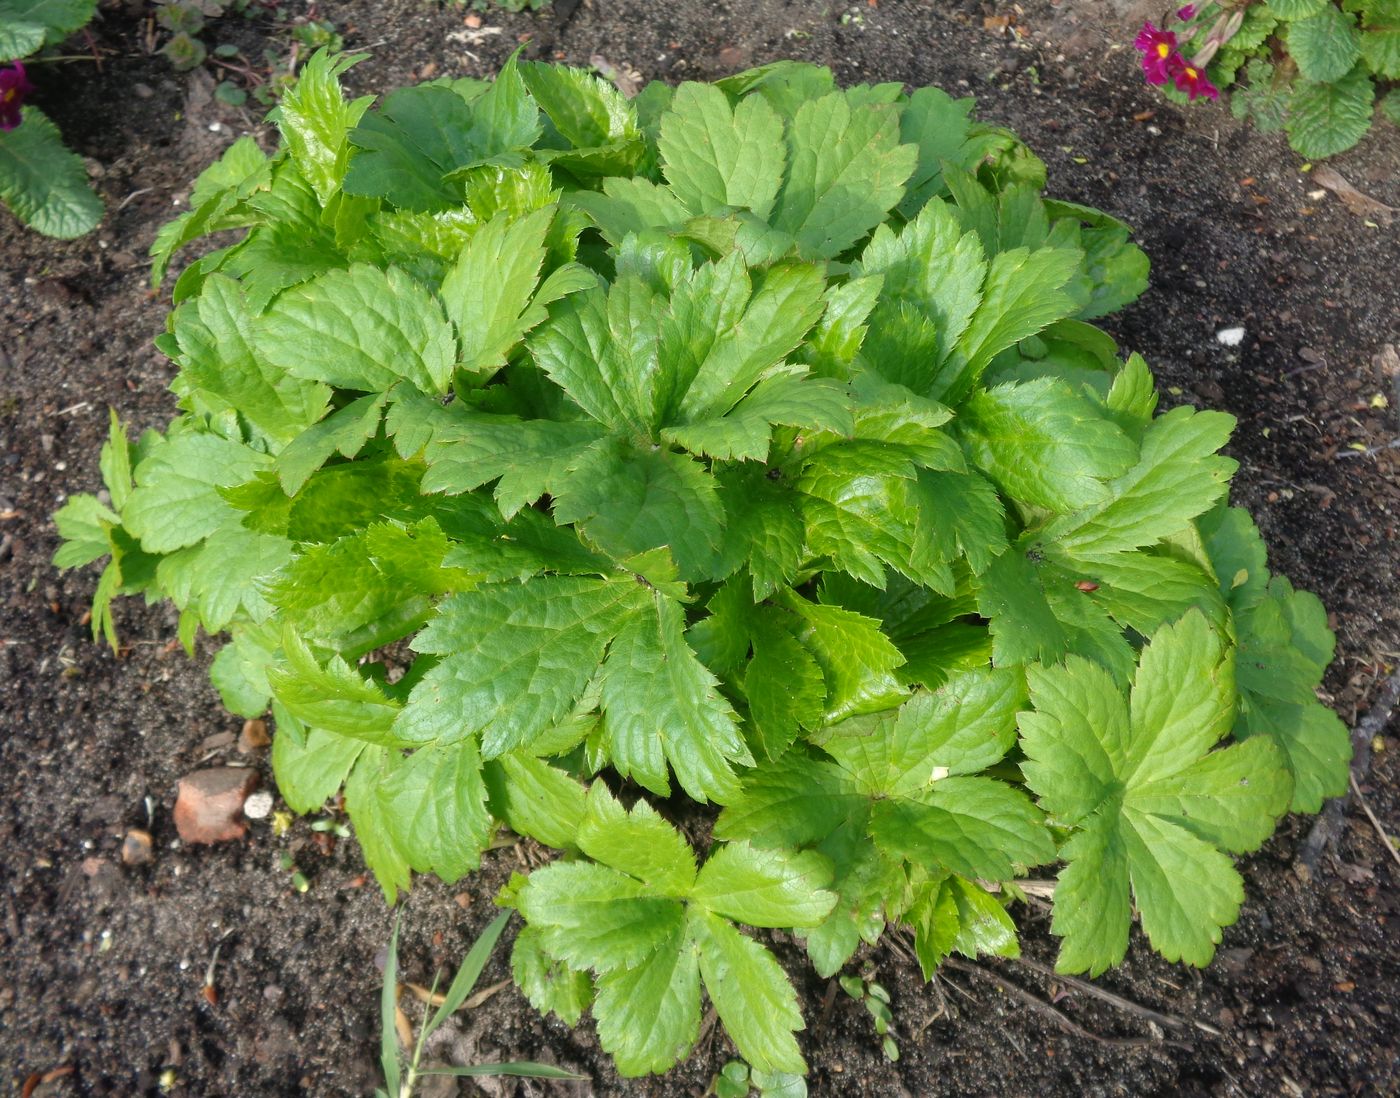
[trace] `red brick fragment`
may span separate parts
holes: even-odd
[[[250,768],[216,767],[193,772],[179,780],[174,819],[181,839],[188,843],[210,844],[242,839],[246,832],[247,824],[242,814],[244,800],[258,786],[258,773]]]

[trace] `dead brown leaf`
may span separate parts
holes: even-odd
[[[1399,211],[1358,190],[1334,169],[1326,165],[1320,165],[1313,170],[1312,177],[1317,184],[1335,193],[1351,213],[1360,217],[1374,219],[1386,227]]]

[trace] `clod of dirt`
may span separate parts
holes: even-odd
[[[201,741],[198,749],[201,754],[224,749],[235,742],[235,734],[226,731],[212,734]]]
[[[179,780],[174,816],[179,836],[187,843],[211,844],[242,839],[248,827],[242,815],[245,800],[258,784],[258,775],[254,770],[231,767],[217,767],[194,772]]]
[[[150,862],[153,856],[153,843],[151,835],[146,831],[139,829],[133,828],[128,830],[123,840],[121,851],[121,859],[124,864],[130,866],[144,865]]]
[[[240,753],[248,754],[267,748],[271,742],[265,721],[260,719],[248,719],[243,725],[237,741],[237,747]]]

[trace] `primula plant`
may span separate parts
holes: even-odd
[[[1216,100],[1220,89],[1239,83],[1231,98],[1231,110],[1238,118],[1249,118],[1265,133],[1286,129],[1291,146],[1305,157],[1324,157],[1350,149],[1369,131],[1377,105],[1392,122],[1400,122],[1400,0],[1230,0],[1182,6],[1164,20],[1161,28],[1147,21],[1133,43],[1141,54],[1144,78],[1182,103],[1202,96]]]
[[[1170,959],[1205,965],[1244,898],[1231,855],[1257,848],[1287,810],[1312,811],[1347,784],[1348,735],[1314,695],[1334,644],[1318,599],[1269,574],[1258,530],[1227,498],[1231,417],[1181,406],[1160,416],[1150,369],[1090,323],[1139,296],[1148,265],[1119,221],[1083,206],[1041,198],[1044,166],[1009,132],[972,121],[970,100],[889,84],[837,90],[827,69],[782,62],[709,84],[650,85],[632,102],[587,72],[512,60],[493,83],[447,80],[346,102],[336,79],[355,59],[316,55],[275,113],[284,144],[269,158],[245,138],[197,180],[190,209],[153,246],[158,279],[179,247],[212,232],[245,231],[184,269],[161,348],[178,364],[176,421],[131,443],[116,417],[101,461],[107,494],[74,496],[58,514],[63,568],[107,558],[94,601],[93,628],[116,643],[111,603],[121,593],[174,602],[187,648],[201,631],[226,638],[211,673],[230,710],[275,716],[274,770],[287,803],[310,812],[341,789],[362,851],[391,901],[417,871],[454,880],[472,871],[501,827],[558,852],[498,897],[524,917],[512,969],[529,1000],[574,1025],[587,1010],[623,1074],[666,1071],[693,1047],[707,997],[744,1060],[763,1078],[803,1073],[801,1005],[782,967],[752,928],[792,930],[824,977],[891,927],[908,927],[928,974],[951,952],[1015,954],[1017,880],[1059,872],[1054,919],[1062,970],[1099,972],[1124,958],[1135,913],[1150,944]]]
[[[55,125],[36,107],[26,102],[34,90],[22,59],[58,43],[90,21],[96,11],[96,0],[0,0],[0,201],[25,224],[46,236],[73,238],[90,231],[102,217],[102,204],[90,186],[82,159],[66,148]]]

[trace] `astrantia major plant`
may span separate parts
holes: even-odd
[[[1159,416],[1150,370],[1090,323],[1143,291],[1147,261],[1112,217],[1040,196],[1044,166],[1008,132],[971,121],[971,101],[893,84],[836,89],[828,70],[783,62],[711,84],[651,85],[631,103],[587,72],[512,60],[493,83],[445,80],[347,103],[336,79],[353,60],[319,54],[276,112],[284,145],[270,158],[244,139],[198,180],[190,208],[154,245],[158,276],[180,246],[215,230],[246,231],[184,269],[162,348],[178,365],[176,421],[131,443],[116,418],[101,461],[109,499],[77,495],[58,513],[64,568],[106,558],[92,620],[115,643],[111,604],[118,593],[173,601],[187,647],[201,629],[225,638],[211,675],[233,712],[275,715],[274,768],[287,803],[309,812],[341,789],[363,853],[391,901],[416,872],[463,877],[503,826],[558,853],[498,898],[524,915],[512,967],[528,998],[572,1024],[591,1010],[601,1042],[627,1075],[668,1070],[696,1043],[705,995],[743,1057],[759,1073],[802,1073],[800,1004],[782,968],[749,927],[793,930],[823,976],[892,926],[908,927],[927,973],[950,952],[1014,954],[1013,882],[1060,864],[1054,922],[1063,970],[1098,972],[1123,958],[1135,910],[1149,942],[1167,957],[1204,965],[1244,898],[1230,855],[1257,848],[1288,808],[1309,812],[1346,785],[1348,736],[1313,694],[1333,649],[1320,603],[1266,571],[1263,542],[1246,512],[1228,506],[1230,416],[1180,407]]]

